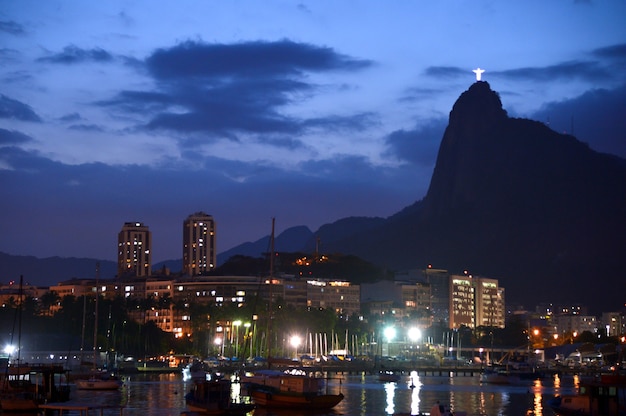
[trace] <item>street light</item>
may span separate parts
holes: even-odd
[[[293,335],[290,339],[290,344],[294,347],[295,353],[295,357],[297,360],[298,355],[297,354],[298,345],[299,346],[301,342],[301,340],[300,336],[296,335]]]
[[[220,356],[223,357],[224,351],[223,349],[224,347],[223,339],[220,337],[215,337],[214,342],[220,352]]]
[[[386,355],[384,350],[383,352],[384,357],[385,356],[389,356],[389,348],[391,341],[395,338],[396,334],[396,330],[395,327],[389,326],[384,329],[383,333],[387,343],[386,347],[387,347]]]

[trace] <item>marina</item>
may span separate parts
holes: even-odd
[[[552,416],[556,414],[547,404],[556,395],[574,394],[580,382],[578,375],[555,375],[521,386],[509,386],[482,384],[478,375],[472,376],[425,376],[410,372],[401,374],[398,382],[381,382],[375,373],[352,373],[338,374],[328,379],[328,390],[333,393],[342,393],[345,397],[335,408],[316,411],[304,410],[288,411],[289,415],[327,416],[404,415],[426,415],[437,400],[455,412],[469,416],[488,415],[517,415]],[[71,401],[56,405],[52,404],[41,406],[59,415],[102,416],[173,416],[194,414],[185,401],[185,395],[192,388],[194,380],[183,380],[182,373],[149,373],[123,376],[124,384],[119,390],[97,392],[78,390],[72,385]],[[275,416],[286,415],[285,410],[258,407],[247,414],[251,416]],[[236,399],[245,394],[242,384],[235,381],[232,385],[231,396]]]

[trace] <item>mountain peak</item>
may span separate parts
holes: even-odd
[[[491,89],[489,84],[484,81],[478,81],[471,85],[469,89],[461,94],[454,105],[449,117],[449,128],[458,133],[465,134],[469,134],[472,136],[483,134],[487,129],[493,129],[494,124],[498,124],[507,118],[507,113],[503,108],[499,95]]]

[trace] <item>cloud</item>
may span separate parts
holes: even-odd
[[[10,98],[0,93],[0,118],[15,119],[24,121],[41,122],[40,118],[31,107],[26,104]]]
[[[467,77],[467,69],[463,69],[458,67],[442,66],[431,66],[426,68],[425,75],[434,77],[445,78],[453,78],[462,76]]]
[[[591,148],[597,151],[614,154],[626,159],[626,101],[626,84],[614,89],[597,89],[591,90],[573,99],[557,102],[548,103],[532,115],[533,119],[549,122],[550,127],[558,132],[572,134],[582,141],[587,143]]]
[[[64,48],[62,52],[45,57],[39,58],[36,60],[39,62],[45,62],[61,64],[73,64],[87,62],[109,62],[113,60],[113,56],[108,52],[100,48],[84,49],[79,48],[73,45],[69,45]]]
[[[544,67],[529,67],[500,71],[492,71],[490,75],[498,75],[512,79],[519,80],[546,81],[579,79],[591,82],[597,82],[612,79],[611,73],[606,67],[595,61],[570,61]]]
[[[68,127],[69,129],[88,132],[101,132],[106,131],[104,130],[106,129],[101,126],[96,125],[92,124],[75,124]]]
[[[437,156],[439,145],[443,136],[447,123],[446,119],[432,120],[424,125],[417,127],[413,130],[400,130],[393,132],[386,137],[386,141],[387,149],[383,155],[394,157],[401,161],[408,162],[412,164],[428,167],[433,167]]]
[[[20,132],[16,131],[12,131],[0,128],[0,146],[12,145],[16,145],[26,143],[32,141],[32,138]]]
[[[113,98],[99,103],[117,110],[128,111],[147,116],[147,120],[143,128],[150,130],[166,130],[183,133],[185,137],[199,137],[196,133],[205,133],[204,141],[216,137],[237,140],[240,134],[258,135],[260,140],[272,136],[275,144],[277,135],[298,136],[308,129],[336,129],[361,128],[369,117],[365,115],[337,116],[303,120],[287,114],[281,110],[290,104],[297,104],[314,95],[319,87],[307,81],[307,73],[361,70],[370,67],[371,61],[350,58],[329,48],[283,40],[275,42],[247,42],[227,45],[188,41],[169,48],[159,48],[145,60],[145,66],[158,85],[155,91],[123,91]]]
[[[16,35],[23,35],[26,33],[22,25],[16,22],[12,21],[0,21],[0,32],[9,33],[7,34]]]
[[[66,114],[66,115],[59,118],[60,121],[67,122],[74,122],[84,120],[82,116],[79,113],[75,112],[74,113]]]
[[[147,67],[157,79],[166,80],[186,78],[204,78],[213,80],[239,78],[275,78],[290,75],[300,75],[306,72],[337,70],[360,70],[371,65],[370,61],[353,59],[337,53],[331,48],[283,40],[275,42],[256,41],[233,44],[212,44],[188,41],[171,48],[162,48],[155,51],[146,61]]]

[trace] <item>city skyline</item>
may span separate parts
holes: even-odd
[[[63,1],[43,4],[27,1],[2,3],[0,34],[4,40],[0,70],[0,251],[16,255],[82,257],[115,260],[116,233],[126,221],[142,221],[153,233],[152,263],[181,258],[180,221],[192,212],[205,211],[219,223],[218,253],[269,234],[271,218],[276,218],[277,234],[292,226],[307,225],[311,230],[349,216],[391,216],[426,194],[449,112],[458,96],[480,77],[498,91],[508,115],[546,122],[556,131],[571,133],[595,150],[625,158],[623,104],[626,100],[626,29],[623,24],[626,4],[620,1],[504,4],[485,1],[394,4],[393,8],[373,1],[339,4],[327,2],[246,3],[192,2],[155,8],[143,1],[90,4]]]

